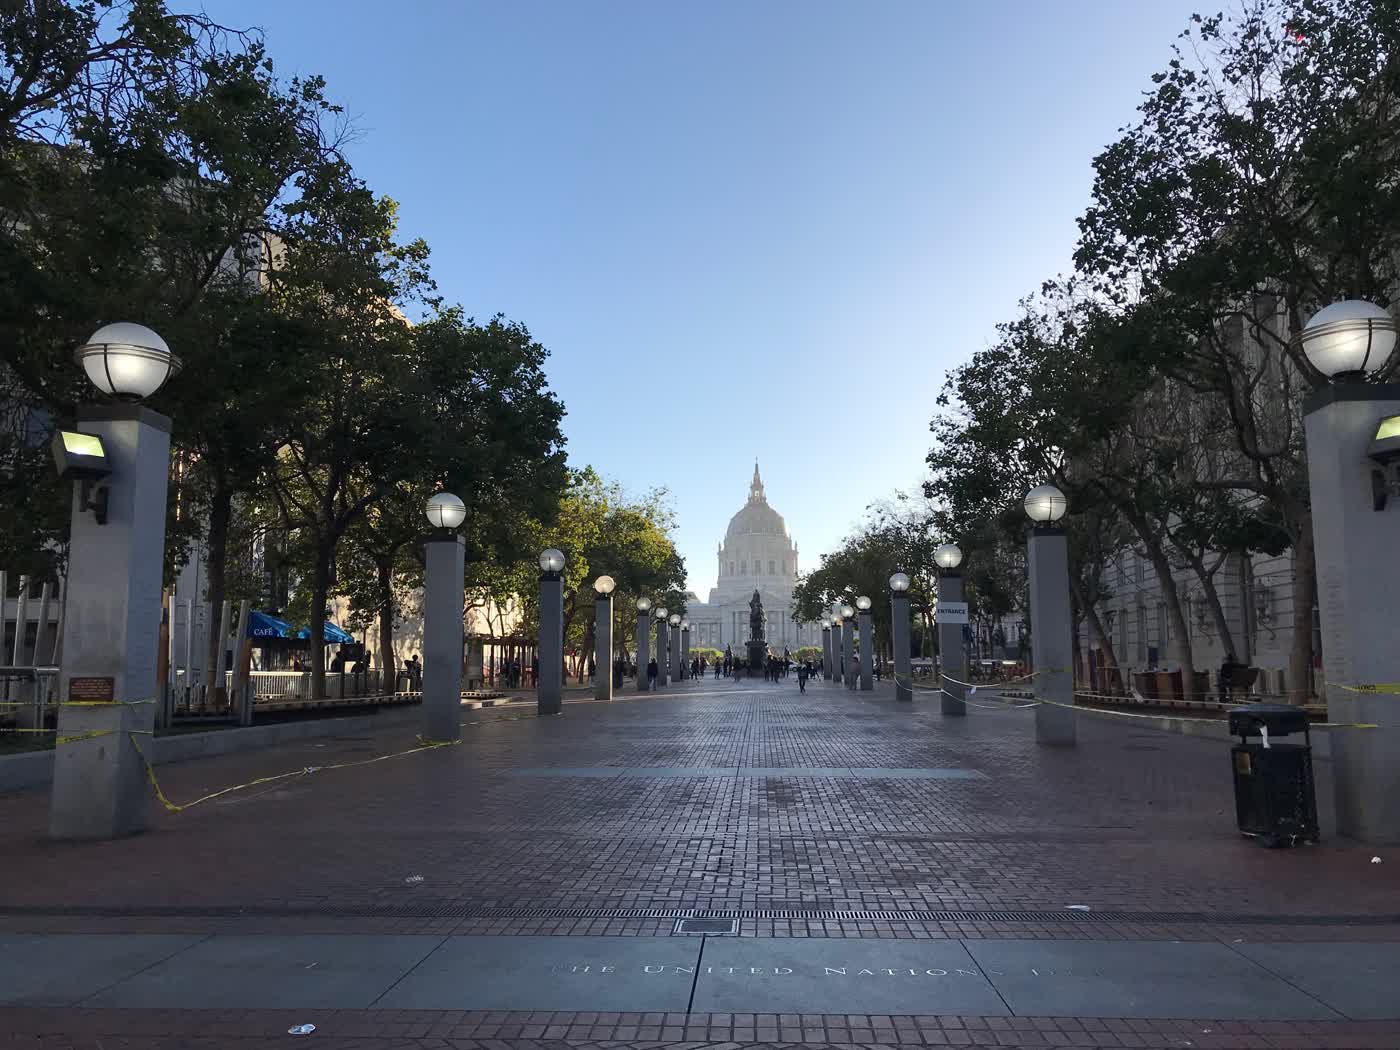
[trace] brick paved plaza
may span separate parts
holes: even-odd
[[[1327,836],[1321,846],[1269,852],[1235,833],[1226,743],[1158,731],[1147,722],[1082,715],[1077,749],[1037,748],[1030,713],[980,698],[966,719],[943,718],[926,693],[912,706],[834,686],[707,681],[609,704],[570,703],[561,718],[520,717],[528,708],[467,713],[462,745],[264,784],[155,821],[142,837],[76,846],[46,840],[47,792],[0,796],[0,1039],[19,1046],[250,1046],[285,1042],[290,1024],[316,1023],[312,1045],[405,1047],[798,1043],[1007,1046],[1400,1047],[1400,851],[1363,848]],[[161,786],[178,803],[258,776],[375,757],[414,746],[413,712],[387,717],[375,733],[162,767]],[[682,934],[676,922],[690,913],[738,933]],[[1328,770],[1319,766],[1324,832],[1330,831]]]

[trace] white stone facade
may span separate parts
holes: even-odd
[[[794,650],[803,645],[820,645],[820,625],[794,623],[791,616],[792,594],[798,571],[798,548],[789,535],[783,517],[768,504],[756,462],[747,503],[731,519],[723,542],[717,547],[717,583],[703,604],[693,594],[685,612],[691,624],[691,645],[722,650],[731,645],[739,653],[749,636],[749,603],[755,590],[761,594],[767,625],[766,630],[768,645],[780,654],[784,647]]]

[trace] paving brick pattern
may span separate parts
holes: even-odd
[[[78,845],[46,841],[47,794],[41,790],[0,797],[0,930],[19,932],[300,932],[654,936],[670,934],[673,918],[609,918],[608,909],[643,908],[834,911],[1022,910],[1052,912],[1083,903],[1096,911],[1202,913],[1221,921],[1007,922],[745,917],[740,935],[775,937],[1400,941],[1400,850],[1366,848],[1329,837],[1318,848],[1261,850],[1234,832],[1227,751],[1221,742],[1164,734],[1129,721],[1083,716],[1076,749],[1039,749],[1030,712],[979,708],[964,719],[944,719],[931,704],[897,705],[887,687],[872,696],[817,682],[801,697],[794,685],[706,683],[677,686],[669,696],[569,706],[559,719],[472,712],[462,745],[352,769],[318,772],[239,793],[176,815],[157,813],[150,833],[124,841]],[[407,1047],[843,1045],[1313,1047],[1400,1047],[1400,1025],[832,1015],[471,1014],[410,1011],[333,1011],[309,1018],[276,1011],[11,1010],[0,1012],[3,1046],[176,1047],[287,1045],[286,1027],[303,1020],[319,1024],[318,1045]],[[162,786],[177,801],[270,773],[366,758],[412,746],[412,725],[399,713],[365,736],[299,744],[161,768]],[[515,776],[517,768],[688,768],[957,768],[984,773],[981,779],[687,776],[594,778]],[[1239,922],[1234,914],[1377,919],[1349,925]],[[300,907],[306,914],[238,916],[237,907]],[[1325,765],[1318,775],[1325,831],[1331,799]],[[44,913],[74,903],[109,913]],[[152,905],[192,909],[180,914],[150,915]],[[462,913],[511,907],[507,918]]]
[[[310,1019],[318,1028],[306,1047],[520,1050],[594,1047],[681,1050],[732,1050],[753,1046],[881,1047],[914,1045],[983,1048],[1200,1048],[1204,1050],[1393,1050],[1400,1042],[1400,1025],[1381,1023],[1268,1022],[907,1015],[465,1012],[380,1010],[303,1012],[14,1009],[0,1013],[0,1039],[5,1047],[144,1048],[152,1049],[289,1046],[287,1029]]]

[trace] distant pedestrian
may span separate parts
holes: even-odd
[[[655,690],[659,672],[658,664],[655,658],[652,658],[647,665],[647,676],[648,690]]]
[[[805,664],[799,666],[797,672],[797,677],[800,693],[805,693],[805,688],[808,676],[808,670]]]

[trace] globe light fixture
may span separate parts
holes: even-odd
[[[668,611],[665,607],[660,607],[655,610],[654,615],[658,621],[664,621],[667,619]]]
[[[563,571],[565,564],[565,555],[559,550],[552,547],[542,552],[539,557],[539,564],[542,571],[548,574],[556,575]]]
[[[1362,300],[1344,300],[1320,309],[1305,325],[1300,337],[1303,352],[1311,364],[1327,378],[1356,377],[1378,370],[1386,363],[1396,345],[1397,329],[1395,320],[1384,308]]]
[[[88,378],[101,393],[119,400],[136,403],[153,394],[182,367],[180,359],[172,353],[162,338],[149,328],[131,322],[120,322],[101,327],[76,353],[76,359],[83,367]]]
[[[961,563],[963,556],[961,549],[955,543],[943,543],[935,550],[934,559],[937,565],[944,570],[956,569]]]
[[[895,572],[889,579],[889,585],[892,591],[899,593],[908,592],[911,582],[909,576],[902,572]]]
[[[872,605],[872,601],[868,596],[862,595],[856,598],[856,608],[863,612],[869,610]]]
[[[450,530],[458,528],[464,521],[467,510],[462,500],[454,494],[441,492],[432,496],[427,502],[426,515],[430,523],[436,528]]]
[[[606,575],[602,575],[595,580],[594,585],[595,592],[601,596],[611,595],[615,588],[615,582],[611,576]]]
[[[637,599],[636,606],[638,612],[644,613],[648,613],[652,606],[652,602],[650,598],[644,596]]]
[[[823,628],[828,629],[831,627],[833,622],[831,616],[823,616],[821,623]]]
[[[682,619],[680,615],[674,613],[670,614],[668,622],[673,627],[679,627]]]
[[[687,618],[682,618],[680,622],[680,626],[683,630],[687,630],[691,627]]]
[[[855,611],[851,605],[847,604],[842,604],[841,611],[843,620],[852,617]]]
[[[1039,525],[1051,524],[1061,519],[1067,511],[1067,500],[1063,492],[1053,485],[1046,483],[1032,488],[1025,496],[1023,502],[1024,508],[1028,516]]]

